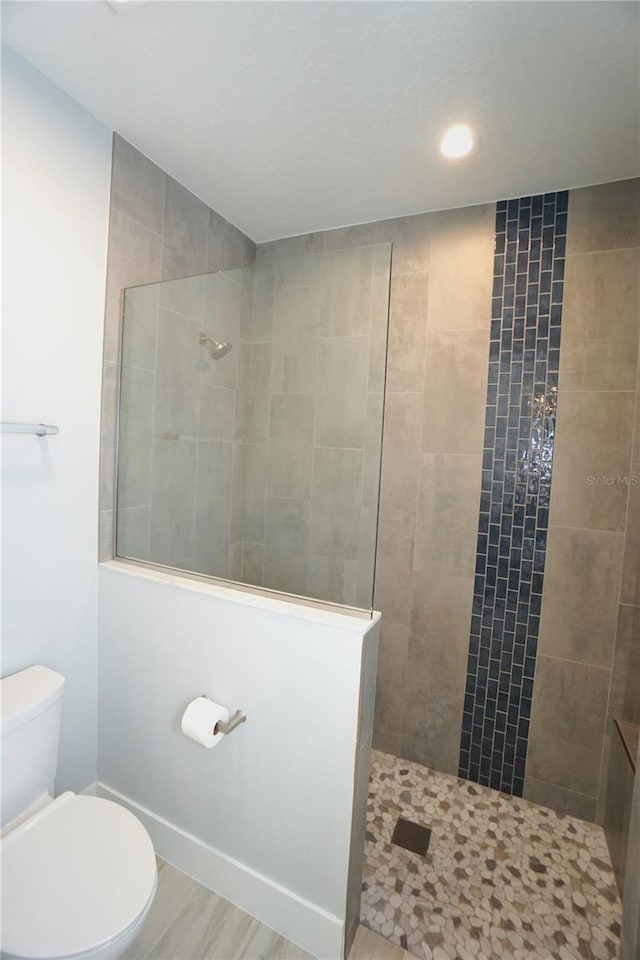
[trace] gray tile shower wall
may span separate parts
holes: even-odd
[[[261,255],[256,266],[250,369],[252,374],[240,428],[242,456],[247,464],[245,482],[242,580],[260,586],[365,608],[371,607],[373,579],[389,287],[390,246],[383,244],[339,250],[321,250],[292,257]]]
[[[640,524],[637,511],[640,468],[638,453],[638,351],[640,335],[640,180],[632,180],[570,191],[554,473],[549,522],[548,550],[524,796],[577,815],[602,820],[614,716],[640,720],[640,580]]]
[[[383,613],[374,738],[378,747],[453,773],[457,771],[475,560],[475,544],[481,477],[485,395],[489,343],[495,208],[487,206],[415,216],[277,241],[258,246],[257,264],[276,256],[344,249],[364,244],[393,242],[393,253],[380,521],[374,604]]]
[[[213,576],[237,578],[241,540],[232,539],[233,506],[242,511],[244,471],[239,468],[235,439],[237,427],[239,362],[243,362],[241,333],[250,318],[254,269],[250,266],[126,289],[124,306],[118,483],[117,554],[183,568]],[[201,334],[232,343],[234,349],[218,362],[199,341]]]
[[[276,241],[258,246],[258,262],[270,257],[389,241],[394,243],[379,537],[374,604],[383,614],[374,735],[375,747],[457,775],[474,581],[489,351],[495,223],[494,204],[364,225]],[[640,668],[639,597],[640,485],[599,485],[588,478],[601,475],[640,476],[640,439],[637,425],[632,452],[633,421],[638,419],[638,274],[638,180],[570,191],[562,346],[560,358],[553,495],[550,510],[546,569],[524,796],[588,820],[599,812],[612,712],[639,710]]]
[[[110,559],[114,555],[115,461],[120,352],[122,324],[122,292],[125,287],[199,274],[212,270],[240,267],[254,263],[255,244],[230,223],[208,207],[116,134],[114,140],[106,299],[102,404],[100,485],[100,560]],[[141,458],[148,457],[135,473],[136,481],[146,488],[126,491],[123,524],[124,535],[136,549],[148,538],[151,519],[149,489],[160,481],[158,469],[152,478],[151,451],[141,451]],[[140,370],[128,372],[125,389],[135,391],[140,400],[140,418],[148,410],[151,351],[155,351],[155,314],[151,305],[147,315],[154,318],[150,324],[135,323],[136,342],[128,345],[128,352]],[[142,423],[132,424],[126,439],[135,450],[136,432],[145,429]],[[160,455],[170,459],[170,444],[168,440]],[[169,339],[178,332],[167,328]],[[143,436],[152,437],[149,429]]]

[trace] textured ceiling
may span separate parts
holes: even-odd
[[[369,220],[635,176],[639,173],[638,78],[638,4],[634,2],[299,2],[148,2],[126,4],[117,12],[109,3],[91,2],[3,2],[3,39],[36,67],[218,211],[258,241]],[[480,133],[480,148],[468,159],[451,163],[439,157],[436,144],[442,129],[456,121],[468,122]]]

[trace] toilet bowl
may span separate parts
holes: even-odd
[[[157,879],[156,861],[150,838],[141,823],[124,808],[108,800],[64,793],[2,838],[2,956],[8,960],[40,960],[119,957],[134,939],[142,925],[154,897]]]
[[[63,677],[43,667],[34,667],[2,680],[2,793],[4,822],[0,848],[2,872],[0,949],[2,960],[83,960],[121,957],[139,933],[153,900],[157,883],[156,859],[150,837],[141,822],[125,808],[109,800],[66,792],[54,799],[46,789],[41,789],[55,772]]]

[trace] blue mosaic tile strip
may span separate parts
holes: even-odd
[[[555,428],[567,225],[568,197],[567,191],[498,202],[497,208],[491,331],[482,477],[475,580],[458,776],[522,797],[523,791],[545,564]]]

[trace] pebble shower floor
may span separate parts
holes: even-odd
[[[618,957],[620,926],[620,903],[603,830],[597,826],[537,805],[373,750],[368,809],[361,917],[362,923],[423,960],[613,960]],[[432,828],[428,854],[423,858],[390,843],[398,815]]]

